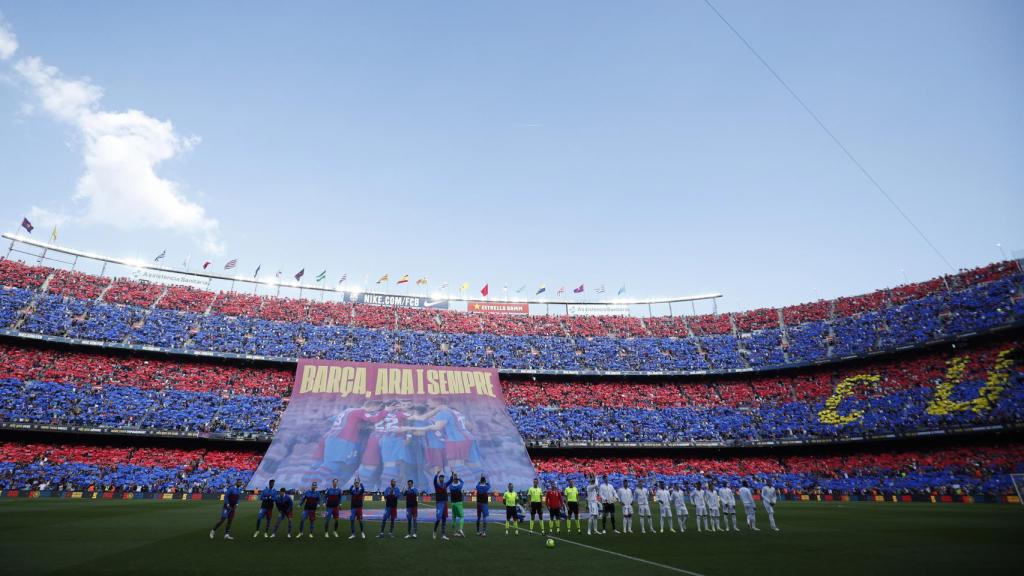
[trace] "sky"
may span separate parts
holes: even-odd
[[[860,293],[952,272],[703,1],[347,2],[0,2],[0,230],[15,232],[27,216],[41,241],[58,225],[60,245],[147,261],[165,249],[168,263],[239,260],[238,271],[327,273],[363,285],[387,274],[492,289],[585,286],[590,299],[599,285],[637,299],[721,292],[720,311],[783,305]],[[716,7],[837,136],[957,269],[983,265],[1024,247],[1024,42],[1024,3],[1013,1],[712,0]]]

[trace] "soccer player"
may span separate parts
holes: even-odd
[[[774,519],[774,509],[778,496],[778,492],[773,486],[771,481],[767,481],[765,486],[761,488],[761,496],[762,502],[768,516],[770,528],[775,531],[779,531]]]
[[[686,528],[686,523],[689,513],[686,504],[686,484],[684,483],[681,488],[678,484],[673,485],[672,495],[672,499],[675,509],[677,521],[681,532],[685,532]]]
[[[650,527],[651,533],[655,532],[650,506],[650,493],[643,481],[639,481],[638,486],[635,491],[635,497],[638,507],[638,513],[640,520],[641,533],[646,533],[645,520]]]
[[[448,489],[449,483],[445,483],[445,478],[443,474],[438,472],[433,479],[434,491],[434,495],[436,503],[436,517],[432,536],[433,540],[437,538],[438,528],[440,527],[442,540],[448,540],[446,529],[448,514]]]
[[[717,490],[714,487],[713,482],[708,481],[704,496],[707,513],[711,523],[710,530],[714,532],[720,530],[720,502]]]
[[[217,529],[226,521],[224,533],[224,539],[229,540],[234,540],[230,533],[231,525],[235,514],[236,508],[242,494],[242,480],[238,479],[234,487],[228,487],[225,491],[223,497],[223,505],[220,519],[211,530],[209,535],[210,539],[215,538]]]
[[[619,533],[615,525],[614,503],[616,499],[616,493],[615,489],[608,481],[607,475],[602,475],[602,482],[598,488],[598,493],[601,503],[601,522],[602,528],[601,533],[605,533],[606,520],[610,517],[613,533]]]
[[[566,520],[567,528],[567,533],[571,533],[572,520],[575,519],[578,534],[581,534],[581,528],[579,516],[579,489],[574,485],[574,481],[570,478],[568,484],[563,493],[567,504],[567,516]]]
[[[660,532],[664,534],[665,528],[665,522],[667,517],[670,531],[674,533],[675,530],[672,524],[671,496],[665,485],[664,481],[660,481],[655,495],[655,499],[659,505],[659,512],[660,516],[659,520]]]
[[[475,486],[476,496],[476,510],[477,514],[476,525],[478,536],[486,537],[487,531],[487,525],[489,514],[489,500],[491,487],[485,476],[481,476],[479,483]]]
[[[695,507],[695,511],[697,524],[697,531],[700,533],[706,529],[710,530],[706,514],[706,504],[703,490],[700,483],[695,483],[690,493],[690,498]]]
[[[330,521],[333,517],[334,523],[334,529],[333,533],[335,538],[339,537],[338,531],[338,526],[340,514],[339,510],[343,493],[339,486],[339,481],[336,477],[332,482],[332,486],[324,491],[325,509],[324,538],[328,537],[328,533]]]
[[[317,489],[317,483],[313,482],[310,489],[305,492],[302,497],[303,507],[297,538],[302,538],[303,534],[303,527],[306,520],[309,519],[309,530],[308,534],[310,538],[314,538],[314,527],[316,512],[319,506],[321,498],[321,494]]]
[[[601,512],[599,501],[599,486],[593,473],[588,478],[587,494],[588,508],[588,535],[595,533],[600,533],[597,528],[597,520]]]
[[[418,506],[419,490],[415,488],[413,479],[407,480],[407,487],[403,493],[405,497],[406,501],[407,531],[406,539],[412,538],[417,540],[418,523]]]
[[[271,478],[268,483],[268,487],[259,492],[260,506],[256,522],[256,530],[252,538],[258,537],[262,520],[266,517],[266,524],[264,530],[264,538],[269,537],[270,525],[273,513],[275,497],[274,486],[275,481]]]
[[[356,521],[358,518],[361,538],[365,539],[364,523],[363,516],[365,489],[360,480],[356,479],[353,484],[349,489],[351,501],[350,506],[350,527],[351,533],[349,539],[356,539],[355,526]]]
[[[537,517],[540,522],[540,530],[543,535],[544,531],[543,510],[543,491],[539,486],[539,480],[535,478],[532,485],[527,492],[527,498],[529,503],[530,509],[529,529],[533,531],[534,525],[534,518]]]
[[[503,500],[506,511],[505,531],[506,537],[509,533],[510,524],[514,523],[516,536],[519,532],[519,524],[517,516],[517,506],[518,494],[514,489],[513,484],[509,483],[506,491],[503,495]]]
[[[719,497],[721,501],[723,519],[725,524],[724,529],[728,532],[731,518],[733,531],[739,531],[736,521],[735,506],[735,495],[732,490],[727,485],[723,485],[719,490]]]
[[[556,487],[554,482],[550,482],[548,490],[545,495],[545,502],[549,511],[549,532],[553,531],[560,533],[562,510],[563,501],[561,492]]]
[[[739,497],[744,509],[746,522],[749,528],[756,531],[760,529],[756,527],[756,506],[751,489],[749,487],[748,481],[744,480],[739,491]]]
[[[617,491],[617,498],[621,504],[622,512],[622,517],[623,533],[632,533],[632,515],[633,491],[629,487],[629,480],[623,480],[623,485]]]
[[[389,537],[393,539],[395,522],[397,515],[397,505],[401,490],[397,488],[397,484],[395,479],[391,479],[389,487],[386,487],[383,493],[385,504],[384,514],[381,526],[380,532],[377,537],[380,538],[384,537],[385,528],[390,519],[390,526]]]
[[[455,530],[453,530],[453,536],[465,537],[463,529],[464,525],[464,492],[463,494],[464,483],[453,469],[448,484],[451,499],[452,515],[453,524],[455,525]]]
[[[287,517],[288,523],[288,528],[287,537],[291,539],[292,535],[293,499],[284,488],[281,488],[275,499],[275,503],[279,514],[270,537],[275,538],[278,529],[283,519]]]

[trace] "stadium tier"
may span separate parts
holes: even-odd
[[[862,493],[951,494],[1009,494],[1014,489],[1007,474],[1024,472],[1024,444],[1005,444],[921,451],[854,453],[841,456],[674,458],[564,458],[538,457],[533,460],[542,480],[564,486],[571,477],[578,485],[585,485],[581,470],[607,475],[616,486],[623,480],[664,481],[669,484],[714,481],[737,489],[744,479],[758,486],[769,480],[788,491],[858,494]],[[219,451],[11,443],[0,443],[0,490],[103,490],[199,492],[219,491],[240,478],[247,482],[259,462],[260,453],[249,451]]]
[[[495,367],[505,371],[634,372],[703,373],[775,368],[817,363],[921,345],[1019,324],[1024,320],[1024,277],[1016,263],[1004,262],[955,275],[865,295],[784,308],[705,316],[668,316],[648,318],[528,315],[512,316],[328,302],[227,293],[107,278],[2,260],[0,264],[0,327],[10,332],[184,351],[250,355],[289,360],[300,357],[414,364]]]
[[[871,360],[768,374],[706,376],[687,380],[579,382],[503,380],[508,412],[527,442],[565,445],[638,442],[729,445],[843,440],[874,436],[919,434],[987,427],[1016,428],[1024,419],[1024,368],[1019,340],[1011,335]],[[168,359],[140,358],[93,351],[83,352],[2,344],[0,348],[0,421],[9,426],[63,426],[269,438],[275,431],[293,380],[293,371],[275,367],[242,367]]]

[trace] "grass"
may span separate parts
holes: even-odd
[[[691,521],[686,534],[566,535],[550,550],[539,535],[504,536],[502,524],[491,524],[487,539],[475,537],[475,526],[467,524],[467,538],[444,542],[430,540],[431,523],[421,522],[419,540],[404,540],[405,524],[396,525],[397,539],[374,539],[380,522],[368,521],[366,540],[349,541],[347,521],[343,522],[343,539],[323,539],[320,518],[315,539],[290,540],[280,537],[272,540],[252,539],[257,505],[249,501],[240,506],[233,529],[235,541],[209,540],[208,531],[220,515],[218,501],[91,501],[56,499],[0,499],[0,554],[3,574],[242,574],[295,573],[299,571],[397,575],[434,574],[610,574],[671,574],[679,572],[596,550],[573,545],[571,541],[707,576],[759,574],[961,574],[969,571],[984,575],[1021,573],[1021,564],[1015,553],[1024,537],[1024,507],[1008,505],[955,505],[855,503],[781,503],[776,514],[782,531],[697,534]],[[766,519],[759,509],[759,527],[766,528]]]

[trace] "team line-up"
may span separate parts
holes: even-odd
[[[606,534],[609,520],[613,533],[633,533],[633,513],[635,504],[641,533],[655,532],[651,500],[658,506],[659,532],[676,532],[675,525],[685,533],[689,516],[688,503],[694,506],[697,532],[739,531],[736,510],[737,496],[743,507],[747,528],[757,531],[755,492],[745,480],[737,491],[727,486],[715,487],[713,482],[667,485],[660,481],[648,489],[642,481],[633,489],[625,479],[617,489],[602,475],[600,482],[590,473],[583,495],[587,502],[587,534]],[[320,491],[315,481],[299,498],[302,509],[296,538],[313,538],[318,511],[323,507],[324,537],[337,537],[343,496],[347,492],[350,498],[350,539],[366,538],[363,512],[366,489],[358,479],[345,491],[335,478],[329,488]],[[550,483],[545,492],[536,478],[525,494],[529,509],[529,529],[532,533],[536,520],[541,533],[561,533],[562,519],[566,521],[566,533],[571,533],[574,520],[577,534],[581,534],[580,505],[581,489],[570,479],[563,491]],[[448,520],[450,503],[454,537],[464,537],[466,485],[453,470],[448,480],[441,472],[433,478],[433,495],[436,511],[432,537],[448,540]],[[276,489],[272,478],[258,496],[259,506],[254,537],[275,538],[282,523],[287,521],[287,537],[292,538],[294,499],[285,488]],[[393,478],[383,492],[384,513],[377,538],[393,537],[400,499],[405,498],[407,533],[404,538],[418,538],[418,512],[421,497],[425,495],[410,479],[402,489]],[[236,485],[225,490],[221,517],[208,535],[212,540],[223,524],[225,539],[232,540],[231,528],[237,507],[244,493],[242,480],[237,480]],[[525,514],[520,507],[520,495],[510,482],[500,499],[505,508],[505,534],[518,534]],[[486,537],[492,487],[482,475],[471,496],[476,503],[476,534]],[[758,490],[771,530],[778,531],[774,510],[779,494],[770,481]],[[622,514],[622,531],[616,528],[616,503]],[[275,508],[278,516],[271,529],[271,523]],[[548,512],[547,525],[544,518],[545,506]]]

